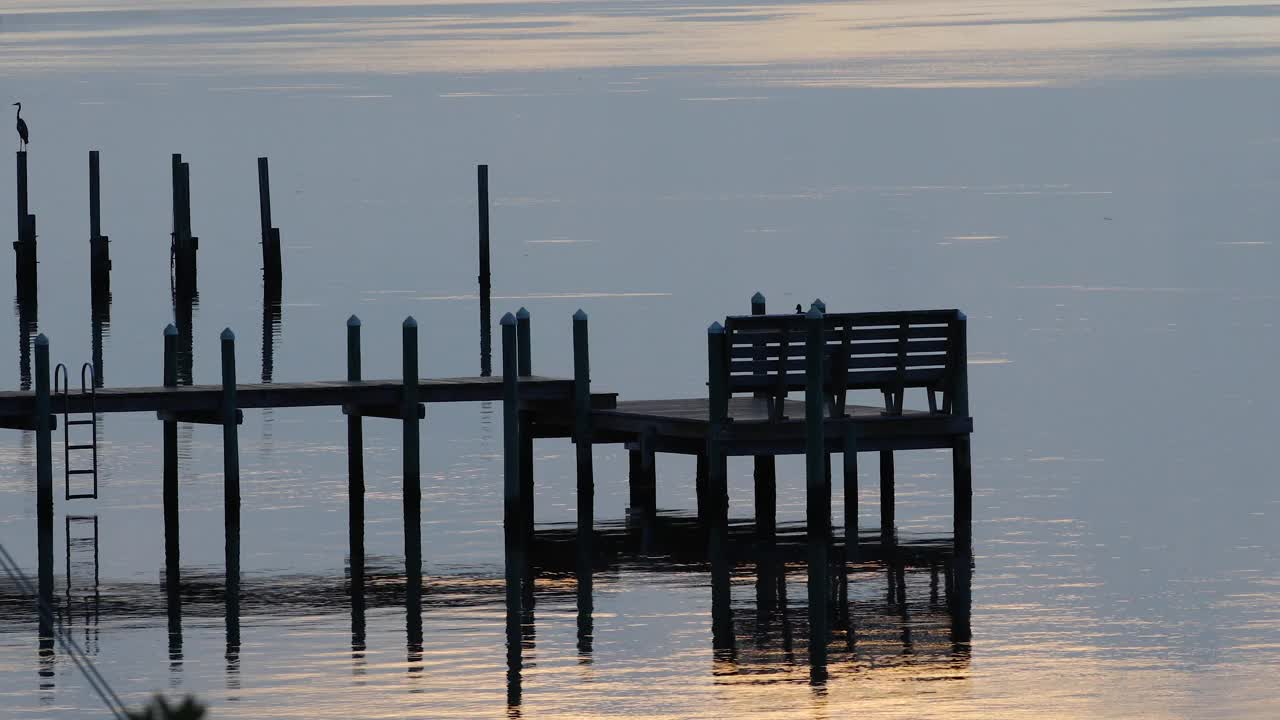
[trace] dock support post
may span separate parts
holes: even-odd
[[[573,317],[574,401],[574,433],[577,479],[577,540],[580,559],[585,560],[588,568],[586,579],[590,581],[589,567],[592,556],[594,504],[594,475],[593,471],[588,316],[580,308]]]
[[[162,421],[163,445],[163,502],[166,580],[171,602],[176,601],[179,586],[180,560],[179,499],[177,435],[177,421],[167,419]],[[177,351],[178,331],[172,323],[163,330],[163,383],[165,387],[176,387],[178,383]]]
[[[520,428],[519,436],[520,442],[519,450],[522,514],[528,539],[532,539],[535,522],[534,471],[532,416],[527,410],[521,410],[519,414]],[[522,379],[532,376],[531,353],[531,319],[529,311],[522,306],[516,313],[518,374]]]
[[[353,616],[357,611],[363,617],[364,551],[364,511],[365,491],[363,457],[363,436],[362,419],[357,408],[352,407],[347,416],[349,522],[349,558],[352,590]],[[351,315],[347,322],[347,381],[356,382],[361,381],[361,322],[357,316]]]
[[[36,298],[37,276],[37,263],[35,217],[29,213],[28,192],[27,151],[19,150],[16,157],[17,225],[17,241],[13,244],[16,262],[16,284],[18,297],[23,300],[32,301]]]
[[[402,423],[403,427],[403,515],[404,524],[407,592],[410,608],[420,607],[422,572],[421,549],[421,496],[419,419],[418,326],[414,317],[407,317],[402,326],[403,360]],[[420,628],[420,616],[416,626]],[[409,624],[414,625],[412,617]]]
[[[753,457],[754,465],[753,478],[754,482],[755,510],[758,538],[765,541],[773,541],[776,533],[776,458],[772,455],[757,455]],[[758,291],[751,297],[751,315],[766,315],[766,298]],[[766,350],[759,346],[755,351],[754,361],[762,361],[766,359]]]
[[[588,657],[592,651],[592,637],[594,537],[593,525],[594,515],[594,472],[593,468],[588,319],[587,313],[580,309],[573,315],[574,397],[574,436],[576,459],[577,483],[577,646],[580,656]]]
[[[220,334],[222,375],[221,411],[223,430],[225,556],[228,597],[238,596],[240,573],[240,508],[241,502],[239,469],[237,393],[235,362],[235,334],[227,327]]]
[[[844,428],[843,445],[843,474],[845,559],[846,562],[857,562],[859,558],[859,528],[858,523],[859,505],[858,488],[857,429],[852,421],[847,421]]]
[[[733,620],[731,611],[729,578],[731,573],[731,562],[728,555],[727,520],[728,511],[727,482],[727,464],[722,434],[727,420],[728,393],[723,370],[726,365],[725,329],[717,322],[708,327],[709,394],[709,425],[707,439],[708,497],[708,514],[710,522],[708,537],[708,553],[711,564],[713,645],[714,649],[731,649],[734,644]]]
[[[709,521],[708,511],[708,489],[709,471],[706,451],[696,454],[695,477],[695,487],[698,521],[704,525]]]
[[[896,543],[895,496],[895,479],[894,454],[892,450],[881,450],[880,455],[880,508],[881,544],[886,551],[890,550]]]
[[[970,439],[968,433],[955,437],[953,444],[953,492],[954,496],[953,525],[954,542],[957,555],[968,559],[972,554],[972,477]],[[952,412],[957,417],[968,418],[970,413],[969,406],[967,363],[967,317],[962,313],[958,313],[954,325],[954,361],[955,373]]]
[[[516,318],[508,312],[500,320],[502,336],[503,418],[504,442],[504,526],[511,530],[521,527],[521,493],[519,451],[519,399],[516,336]]]
[[[829,572],[828,551],[830,516],[830,497],[826,471],[826,463],[823,379],[824,343],[823,313],[815,306],[805,315],[806,347],[806,392],[805,396],[806,424],[806,518],[808,530],[808,588],[811,660],[815,669],[825,664],[828,616],[828,576]]]
[[[479,288],[481,347],[481,376],[488,377],[492,374],[491,305],[490,239],[488,176],[488,164],[477,165],[479,270],[478,280]]]
[[[109,274],[111,267],[108,237],[101,235],[100,200],[100,170],[99,151],[93,149],[89,154],[89,179],[91,286],[95,297],[106,292],[109,285]],[[95,374],[98,369],[95,365]]]
[[[269,284],[280,285],[282,270],[281,262],[279,232],[272,224],[268,157],[259,157],[257,161],[260,208],[261,236],[262,245],[264,281]]]
[[[43,609],[39,614],[39,635],[43,638],[52,637],[53,591],[53,522],[54,502],[52,472],[52,443],[49,344],[46,335],[40,334],[35,339],[35,404],[37,488],[38,572],[38,601]]]

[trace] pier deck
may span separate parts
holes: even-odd
[[[237,384],[236,402],[239,409],[341,406],[388,406],[402,402],[404,381],[387,379],[360,381],[324,381],[260,384]],[[87,413],[95,403],[97,413],[120,413],[158,411],[211,412],[220,410],[223,391],[221,383],[203,385],[99,388],[93,396],[74,390],[65,396],[70,413]],[[452,378],[422,378],[418,385],[418,401],[425,403],[498,401],[502,399],[502,377],[456,377]],[[523,399],[568,401],[572,397],[573,379],[532,376],[521,378],[521,394]],[[0,418],[32,418],[35,414],[35,393],[30,391],[0,391]],[[63,395],[51,397],[53,412],[63,412]]]

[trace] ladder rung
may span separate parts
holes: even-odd
[[[71,475],[75,475],[95,473],[96,471],[93,469],[81,469],[77,470],[67,470],[65,474]]]
[[[96,499],[97,497],[96,493],[90,493],[88,494],[75,494],[67,495],[65,498],[69,500],[74,499]]]
[[[64,424],[69,425],[85,425],[94,424],[95,420],[69,420]]]
[[[91,444],[79,444],[77,445],[71,445],[67,446],[68,451],[69,450],[95,449],[95,445]]]

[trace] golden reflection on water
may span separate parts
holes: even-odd
[[[830,86],[975,86],[1068,83],[1230,67],[1274,67],[1280,16],[1271,5],[1218,2],[1168,7],[1098,0],[1066,4],[1046,1],[962,5],[954,2],[758,3],[718,6],[673,2],[630,3],[521,1],[517,2],[405,3],[274,2],[247,8],[205,8],[197,2],[147,3],[119,2],[91,7],[20,0],[0,26],[0,59],[7,71],[182,68],[204,71],[332,73],[482,72],[633,67],[720,67],[749,82]]]

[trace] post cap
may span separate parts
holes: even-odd
[[[961,321],[967,321],[967,316],[963,311],[957,310],[957,319]]]
[[[576,321],[586,321],[588,318],[587,314],[581,309],[579,309],[574,313],[573,318]]]
[[[723,326],[717,321],[712,323],[707,330],[708,334],[723,334],[724,330]]]
[[[506,326],[511,325],[515,325],[517,319],[509,312],[504,314],[500,320],[500,325]]]
[[[166,336],[178,336],[178,331],[176,327],[173,323],[169,323],[164,329],[163,334]]]
[[[356,315],[352,314],[345,323],[349,327],[361,327],[361,321]]]
[[[766,302],[766,298],[761,292],[757,291],[751,298],[751,302],[754,304],[762,304]]]
[[[521,306],[518,310],[515,317],[519,320],[527,320],[530,318],[530,314],[526,307]]]
[[[42,334],[38,334],[34,341],[36,346],[48,346],[49,342],[45,334],[41,333]]]
[[[228,327],[221,332],[220,336],[221,340],[226,341],[231,341],[235,339],[235,335],[233,331]]]
[[[403,322],[402,325],[404,329],[414,328],[416,329],[418,325],[416,320],[412,316],[408,316]]]
[[[817,298],[813,303],[813,306],[817,307],[821,312],[825,313],[827,308],[825,302],[821,298]]]
[[[824,314],[815,303],[805,315],[806,320],[819,320],[823,318]]]

